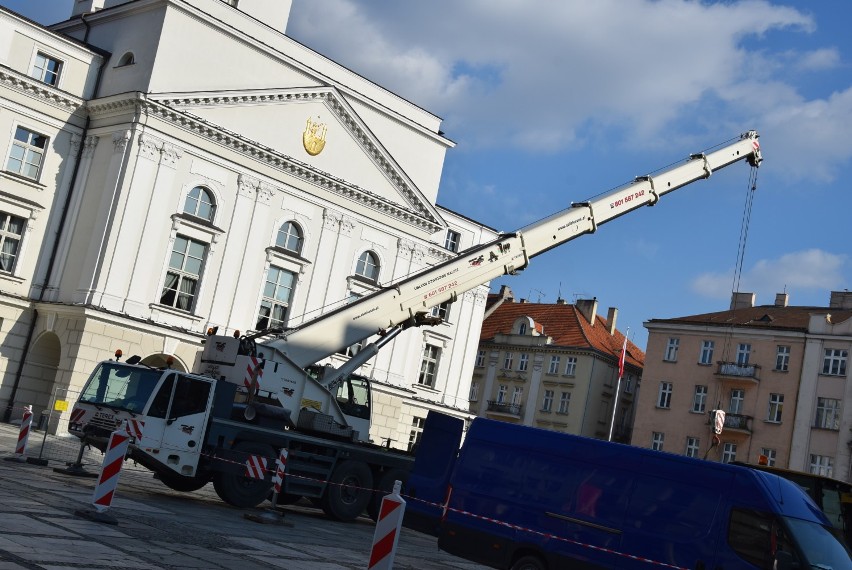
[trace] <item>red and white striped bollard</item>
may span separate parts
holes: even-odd
[[[393,569],[393,563],[401,529],[406,502],[400,495],[401,483],[398,479],[394,484],[392,493],[385,496],[382,500],[378,518],[376,525],[368,570],[389,570]]]
[[[105,454],[100,475],[93,496],[93,505],[100,514],[106,512],[111,505],[118,482],[119,474],[125,458],[131,437],[127,430],[126,422],[111,434]]]

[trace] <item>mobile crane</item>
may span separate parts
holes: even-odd
[[[194,374],[145,366],[139,357],[101,362],[92,373],[72,411],[69,431],[103,450],[111,432],[132,418],[145,429],[130,447],[129,457],[154,472],[165,485],[178,491],[194,491],[212,480],[216,493],[227,503],[241,507],[257,506],[268,496],[271,483],[270,470],[281,449],[289,450],[283,497],[308,497],[320,504],[329,517],[351,521],[366,509],[375,517],[382,491],[391,489],[395,480],[404,478],[414,459],[410,454],[369,443],[371,393],[369,381],[353,372],[403,329],[433,323],[426,313],[432,306],[456,300],[458,295],[502,275],[523,271],[533,257],[585,234],[596,232],[597,227],[643,206],[656,204],[662,195],[709,176],[718,169],[743,160],[757,168],[762,159],[757,131],[748,131],[733,142],[707,153],[695,154],[681,164],[634,181],[497,238],[289,330],[263,331],[252,336],[226,336],[210,331],[203,348],[199,368]],[[361,350],[339,369],[317,366],[318,362],[340,350],[378,335],[378,340]],[[265,463],[271,467],[258,478],[248,476],[246,467]]]

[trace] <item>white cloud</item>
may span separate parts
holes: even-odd
[[[810,249],[783,255],[779,258],[771,260],[760,260],[742,274],[738,290],[747,292],[772,293],[793,290],[832,290],[843,286],[844,282],[843,270],[849,263],[848,255],[834,254],[817,249]],[[728,299],[733,288],[733,271],[724,274],[718,273],[705,273],[692,280],[691,288],[695,293],[709,298]]]

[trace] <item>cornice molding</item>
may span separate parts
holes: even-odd
[[[193,97],[155,101],[145,100],[140,96],[90,104],[92,115],[133,109],[138,105],[141,113],[177,126],[189,132],[239,153],[281,172],[381,214],[395,218],[409,225],[431,234],[439,231],[443,227],[423,206],[414,211],[358,186],[353,185],[326,172],[322,172],[301,161],[181,110],[180,106],[201,104],[201,100],[213,102],[232,98],[223,96],[212,96],[203,98]],[[390,161],[383,158],[379,164],[393,183],[416,204],[420,204],[420,199],[412,189],[391,166]],[[244,96],[235,96],[232,104],[237,102],[245,104]],[[308,98],[308,94],[289,94],[293,97]],[[325,98],[331,96],[329,92],[315,94]],[[354,122],[354,119],[341,116],[341,120]],[[360,131],[365,141],[369,138],[366,132]],[[380,154],[379,149],[374,145],[376,155]]]
[[[67,93],[51,87],[5,66],[0,66],[0,84],[28,96],[44,101],[53,106],[72,113],[79,111],[85,106],[84,100],[73,96]]]
[[[403,175],[391,157],[374,141],[373,137],[340,99],[333,90],[328,88],[319,90],[242,93],[231,95],[215,94],[160,98],[148,104],[162,104],[154,114],[166,120],[169,115],[167,109],[180,115],[172,115],[172,120],[177,121],[185,128],[189,126],[188,120],[196,122],[192,129],[240,152],[246,153],[308,182],[360,203],[373,210],[388,215],[394,215],[409,224],[433,233],[439,231],[443,226],[423,204],[421,195],[415,188],[413,182]],[[204,106],[208,107],[256,104],[269,104],[307,101],[323,101],[357,143],[364,149],[366,154],[407,201],[409,209],[364,189],[320,171],[292,157],[278,153],[272,149],[239,136],[189,113],[186,108]],[[248,149],[247,145],[262,150],[262,153]]]

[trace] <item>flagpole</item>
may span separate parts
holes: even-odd
[[[611,416],[611,422],[609,432],[608,441],[612,441],[616,412],[618,408],[620,385],[624,370],[624,366],[626,358],[627,336],[629,333],[629,327],[628,327],[625,334],[623,346],[619,359],[618,376],[613,408]]]

